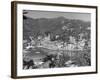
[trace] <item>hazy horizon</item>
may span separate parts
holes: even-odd
[[[24,14],[28,17],[33,18],[51,18],[64,17],[68,19],[76,19],[86,21],[91,21],[91,14],[89,13],[83,13],[69,12],[64,12],[50,11],[43,11],[29,10],[23,10],[23,12],[27,12],[27,14]]]

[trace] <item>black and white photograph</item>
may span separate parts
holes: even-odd
[[[62,12],[44,11],[25,10],[23,10],[23,69],[35,69],[48,68],[52,68],[71,67],[76,67],[87,66],[91,66],[91,14],[87,13],[83,13],[67,12]]]
[[[42,3],[22,2],[13,2],[12,5],[12,55],[12,76],[16,78],[29,77],[35,77],[56,76],[71,75],[78,74],[88,74],[97,73],[97,7],[95,6],[74,5],[62,4]]]

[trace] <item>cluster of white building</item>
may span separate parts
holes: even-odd
[[[43,48],[52,49],[52,50],[83,50],[84,49],[85,43],[86,42],[86,39],[80,39],[80,41],[76,42],[75,38],[71,36],[69,38],[70,39],[70,43],[67,43],[67,41],[66,42],[63,42],[63,41],[52,41],[50,40],[50,35],[46,36],[43,38],[41,36],[38,36],[38,40],[35,41],[34,39],[32,39],[31,44],[33,44],[33,47],[37,46],[36,47],[43,47]],[[34,46],[34,44],[37,44]],[[90,45],[90,43],[89,44]],[[32,45],[31,46],[32,46]]]

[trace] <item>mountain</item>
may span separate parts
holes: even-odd
[[[63,17],[51,18],[41,18],[35,19],[27,17],[24,16],[23,19],[23,34],[24,34],[23,38],[25,39],[29,39],[29,36],[32,36],[37,37],[39,35],[43,35],[47,32],[54,34],[52,35],[56,35],[56,34],[61,36],[63,37],[67,36],[65,37],[74,36],[76,39],[79,35],[79,34],[83,33],[85,35],[83,36],[88,36],[89,39],[90,37],[90,31],[91,27],[90,22],[86,22],[81,20],[71,19],[67,19]]]

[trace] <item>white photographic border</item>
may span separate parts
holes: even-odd
[[[38,5],[34,4],[30,5],[26,4],[17,4],[17,57],[16,55],[17,59],[17,76],[30,76],[45,75],[58,74],[62,74],[67,73],[65,74],[74,73],[78,73],[91,72],[95,72],[96,70],[96,9],[92,8],[75,7],[69,7],[71,6],[66,7],[62,6],[64,7],[58,6],[42,5]],[[79,67],[62,68],[56,68],[50,69],[52,68],[46,69],[34,69],[24,70],[23,67],[23,58],[22,60],[23,56],[23,10],[35,10],[39,11],[37,10],[41,11],[39,10],[44,11],[51,11],[66,12],[70,12],[89,13],[91,14],[91,46],[92,44],[91,49],[91,66]]]

